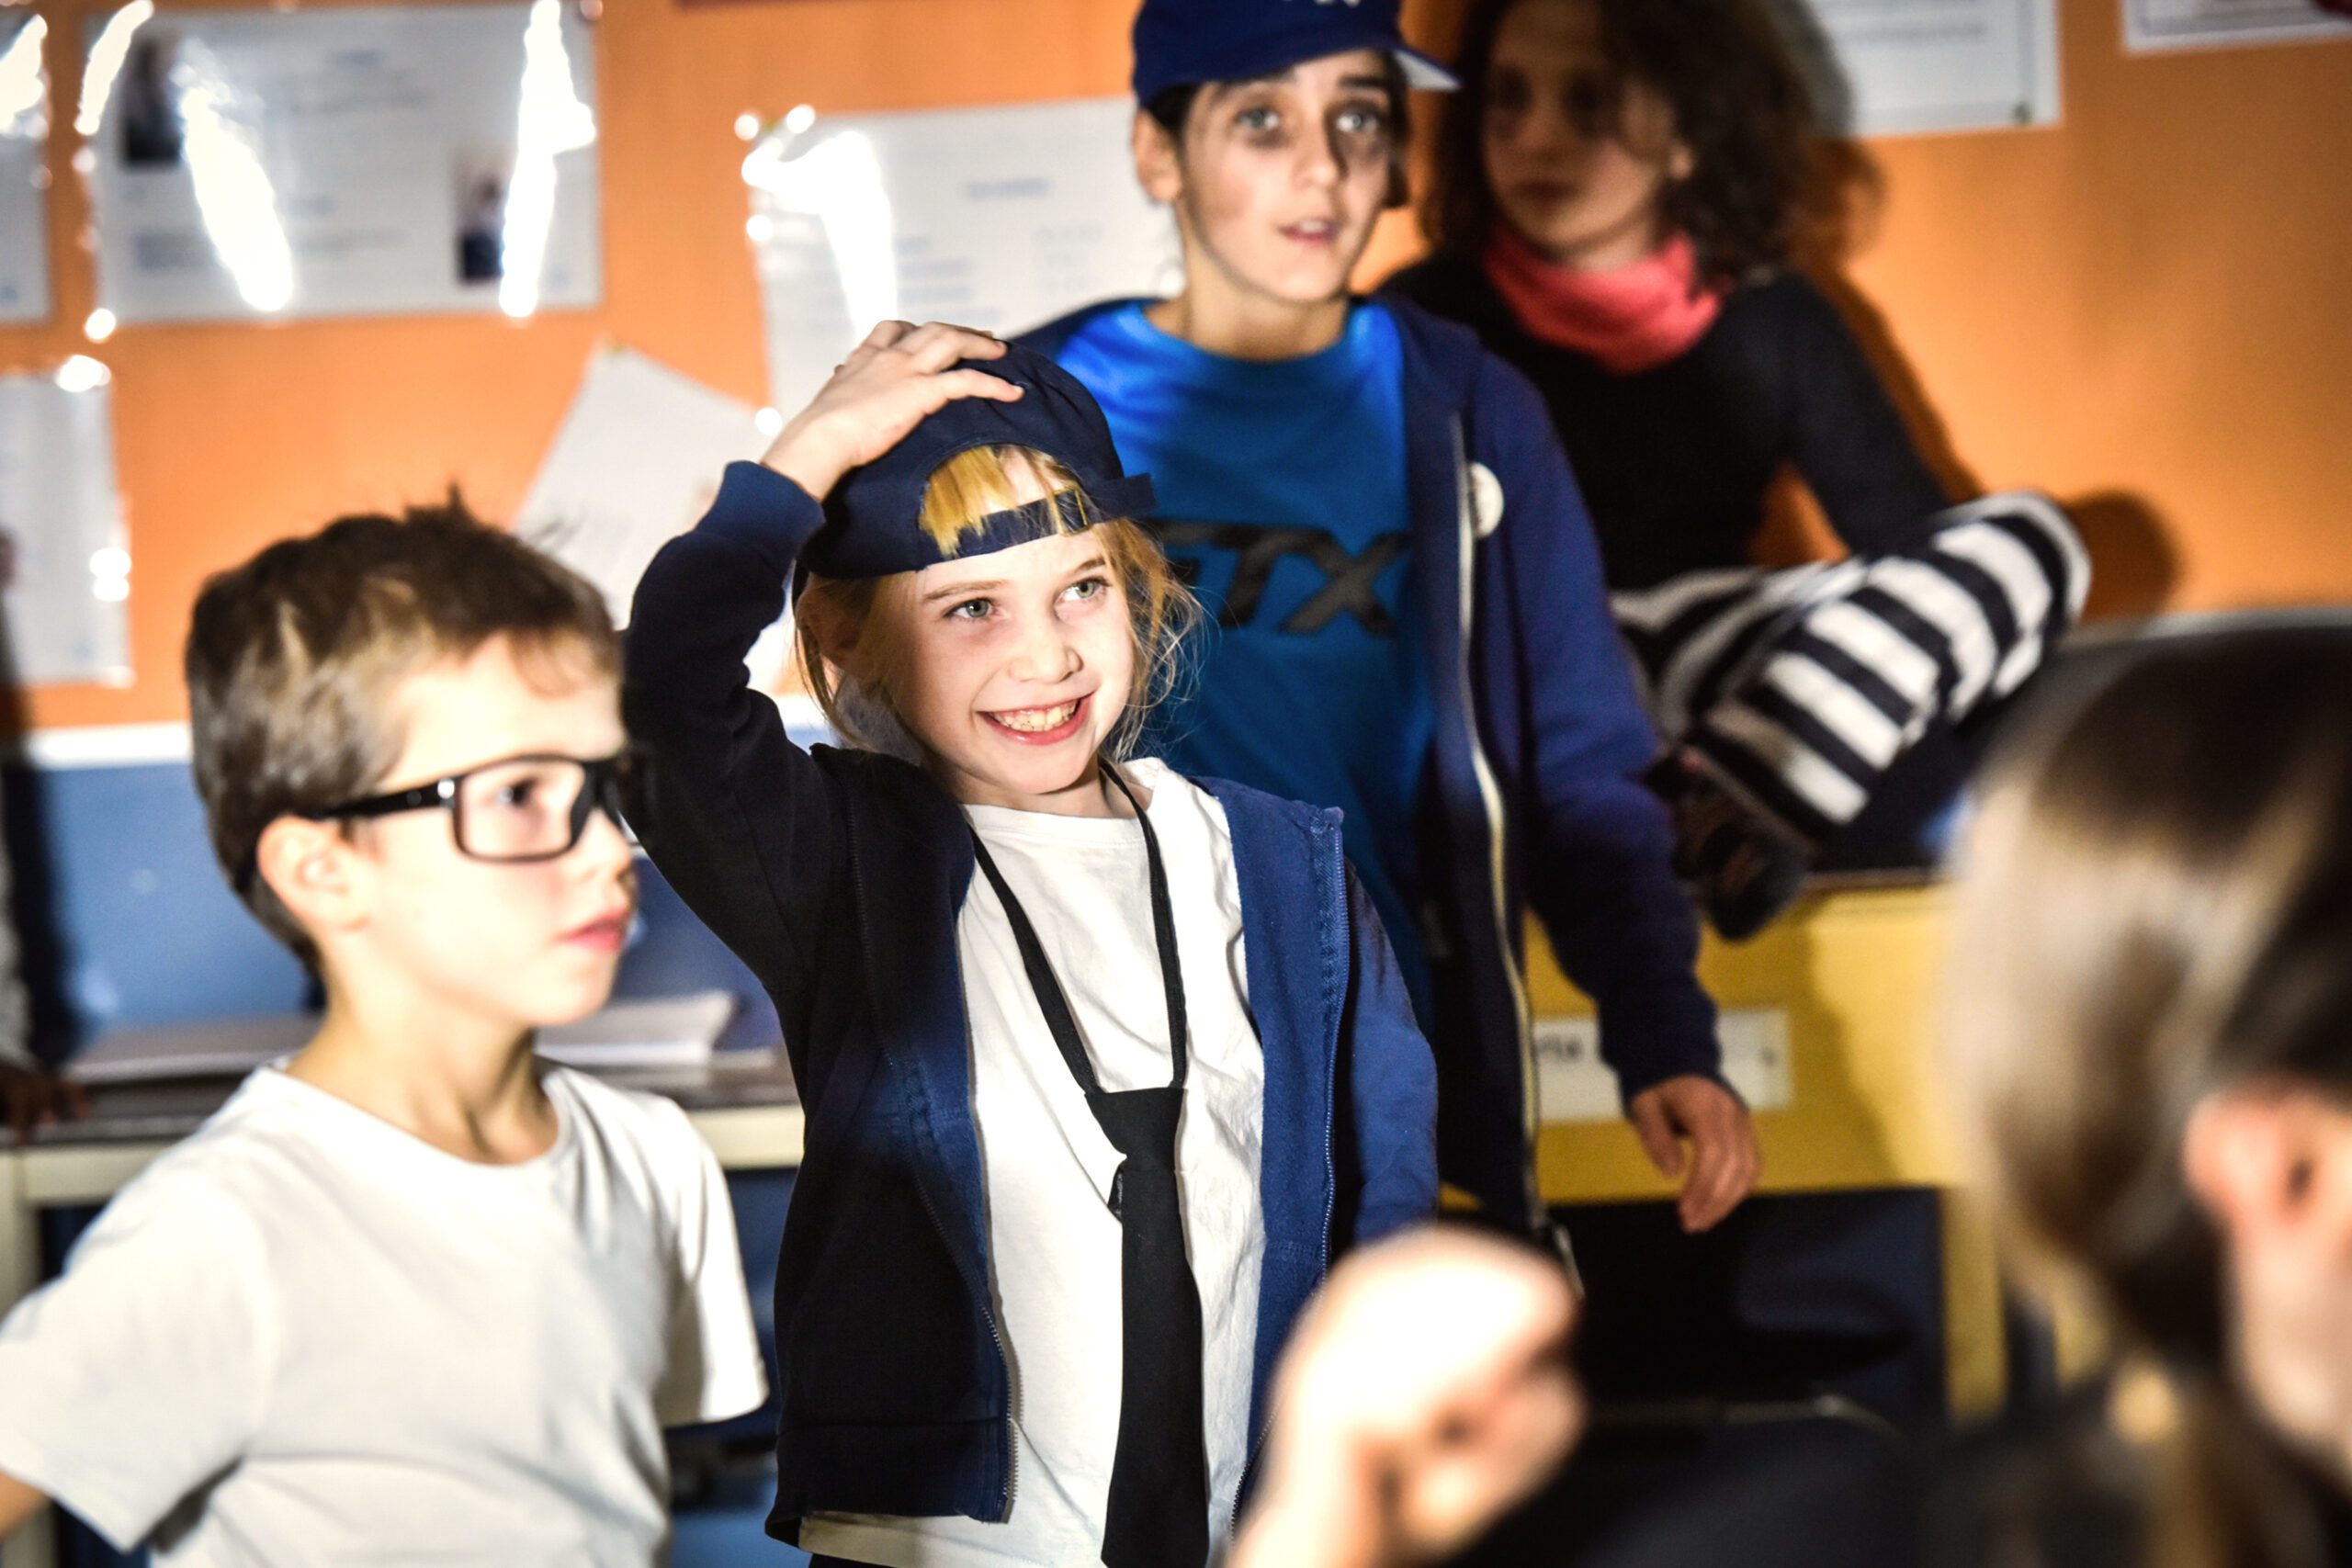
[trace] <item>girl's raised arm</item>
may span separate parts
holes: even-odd
[[[698,917],[755,968],[807,952],[799,935],[823,918],[844,863],[837,785],[789,739],[775,703],[751,687],[745,660],[757,637],[782,615],[797,557],[825,523],[820,499],[852,468],[886,452],[928,414],[957,397],[1018,398],[1018,389],[956,362],[996,357],[1003,349],[993,338],[956,327],[887,322],[876,328],[784,431],[760,464],[730,464],[712,508],[695,528],[663,547],[639,584],[624,656],[624,715],[647,767],[629,818],[655,863]]]

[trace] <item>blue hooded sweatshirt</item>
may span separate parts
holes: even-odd
[[[1564,970],[1598,1006],[1601,1050],[1626,1099],[1677,1075],[1721,1076],[1713,1006],[1696,981],[1697,915],[1671,872],[1672,831],[1667,809],[1639,780],[1661,745],[1639,702],[1609,605],[1594,531],[1540,394],[1465,328],[1384,294],[1402,342],[1407,475],[1419,646],[1428,651],[1435,728],[1415,863],[1425,870],[1408,901],[1429,912],[1421,935],[1434,969],[1435,1016],[1427,1021],[1440,1066],[1440,1170],[1501,1224],[1537,1230],[1544,1224],[1532,1166],[1535,1112],[1531,1023],[1523,971],[1524,913],[1532,902]],[[1023,344],[1057,356],[1091,321],[1132,300],[1092,306],[1022,336]]]

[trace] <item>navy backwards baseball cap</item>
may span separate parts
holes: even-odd
[[[1155,497],[1148,477],[1125,475],[1104,415],[1084,387],[1049,357],[1021,346],[1010,345],[1001,358],[964,360],[955,368],[978,370],[1024,389],[1024,395],[1012,402],[969,397],[950,401],[927,417],[887,454],[849,472],[823,502],[827,524],[808,543],[800,563],[808,570],[836,579],[869,579],[995,552],[1102,521],[1137,516],[1150,510]],[[919,524],[927,487],[938,468],[967,449],[999,446],[1026,447],[1057,460],[1074,477],[1077,485],[1023,506],[989,513],[948,553]]]
[[[1133,27],[1134,91],[1138,103],[1147,105],[1170,87],[1246,80],[1279,73],[1307,61],[1366,48],[1396,57],[1410,87],[1450,91],[1458,85],[1451,73],[1405,44],[1399,22],[1401,0],[1145,0]]]

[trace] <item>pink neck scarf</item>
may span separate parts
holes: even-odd
[[[1545,260],[1505,224],[1496,224],[1483,259],[1487,275],[1523,328],[1539,340],[1591,357],[1612,374],[1626,375],[1658,367],[1685,353],[1708,331],[1721,311],[1721,295],[1698,287],[1695,251],[1688,237],[1678,233],[1650,256],[1617,270],[1602,273],[1584,272]]]

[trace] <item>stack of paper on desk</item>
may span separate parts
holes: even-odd
[[[104,1085],[172,1078],[240,1076],[300,1047],[316,1029],[316,1019],[300,1015],[278,1015],[189,1024],[125,1028],[103,1036],[67,1064],[66,1076],[84,1084]],[[613,1003],[582,1021],[541,1031],[537,1044],[540,1055],[565,1065],[593,1070],[691,1067],[709,1062],[716,1041],[734,1017],[738,1001],[729,992],[712,991]]]
[[[752,409],[633,351],[616,347],[598,352],[518,513],[516,533],[547,548],[602,590],[616,624],[627,624],[637,582],[662,544],[692,525],[708,506],[728,462],[755,458],[767,444]]]
[[[737,998],[726,991],[711,991],[615,1003],[578,1022],[540,1032],[538,1054],[567,1066],[594,1070],[695,1066],[708,1062],[719,1035],[734,1019]]]

